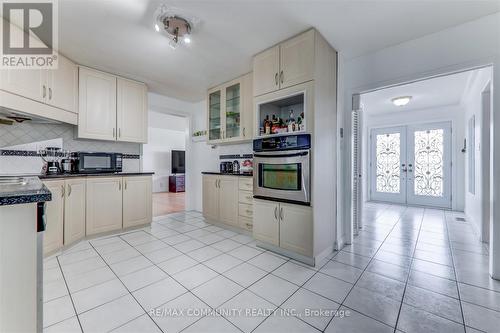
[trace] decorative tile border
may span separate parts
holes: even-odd
[[[40,156],[37,151],[19,150],[0,150],[0,156],[8,156],[29,157],[35,157]],[[140,155],[136,154],[123,154],[123,158],[126,159],[140,159]]]
[[[220,155],[219,158],[220,160],[227,159],[251,159],[253,158],[253,154],[231,154],[233,155],[227,154],[229,155]]]

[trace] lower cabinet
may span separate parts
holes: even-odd
[[[311,207],[298,205],[259,200],[254,200],[253,234],[256,239],[269,244],[280,247],[298,254],[310,257],[313,255],[313,226],[312,211]]]
[[[65,181],[66,185],[65,194],[64,217],[64,245],[69,245],[85,237],[86,233],[86,179],[82,178],[75,179],[69,179]]]
[[[65,180],[53,180],[44,182],[46,186],[52,194],[52,200],[46,203],[45,222],[46,220],[46,229],[43,236],[43,250],[45,254],[55,251],[62,247],[64,243],[64,237],[63,233],[64,227],[64,202]]]
[[[144,177],[135,176],[133,177],[123,177],[123,226],[124,228],[146,224],[152,222],[152,179],[150,176]]]
[[[214,220],[218,220],[219,214],[219,196],[218,194],[219,190],[218,186],[219,176],[213,175],[203,175],[202,188],[202,203],[203,215],[208,219]]]
[[[86,208],[86,234],[89,235],[121,229],[122,227],[122,177],[96,177],[87,179],[87,184],[86,199],[87,203]]]
[[[219,203],[219,218],[220,222],[230,225],[237,226],[238,224],[238,181],[237,177],[231,176],[221,176],[219,179],[218,191]]]

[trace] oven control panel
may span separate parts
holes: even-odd
[[[296,150],[303,149],[311,149],[311,139],[310,134],[297,134],[295,135],[291,135],[279,136],[257,139],[253,141],[253,149],[255,152],[270,151]]]

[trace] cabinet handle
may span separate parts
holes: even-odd
[[[46,87],[47,86],[43,85],[43,98],[47,97],[46,96]]]
[[[252,200],[252,196],[247,196],[246,199],[251,201]]]
[[[246,136],[245,131],[245,127],[243,127],[243,137],[245,137]]]
[[[248,228],[252,228],[253,225],[249,223],[246,223],[246,225]]]
[[[71,195],[72,189],[70,184],[68,184],[68,197]]]
[[[278,85],[279,81],[278,83],[278,73],[275,73],[275,85]]]
[[[49,100],[53,99],[52,98],[52,90],[49,86],[48,92],[49,90]]]
[[[127,190],[127,182],[125,179],[124,184],[124,190]]]
[[[217,187],[218,181],[216,178],[215,182],[215,186],[217,189],[218,185]]]
[[[280,210],[280,220],[283,220],[283,207],[281,207]]]
[[[121,137],[121,128],[119,128],[118,131],[118,137]]]
[[[115,128],[113,128],[113,138],[115,138]]]
[[[280,79],[282,85],[284,81],[284,76],[283,69],[280,73]]]
[[[275,207],[274,214],[276,221],[278,219],[277,215],[277,211],[278,207],[276,205]]]
[[[121,181],[119,181],[119,191],[121,191]]]
[[[61,185],[61,197],[64,198],[65,194],[65,186],[63,185]]]

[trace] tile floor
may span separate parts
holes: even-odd
[[[332,255],[316,267],[308,267],[258,248],[249,236],[207,224],[199,212],[181,212],[158,219],[149,227],[122,234],[82,242],[58,255],[46,259],[44,281],[44,332],[294,332],[498,332],[500,325],[500,282],[488,278],[488,252],[475,238],[469,223],[454,221],[461,214],[436,210],[377,204],[367,204],[364,211],[364,228],[353,244]]]

